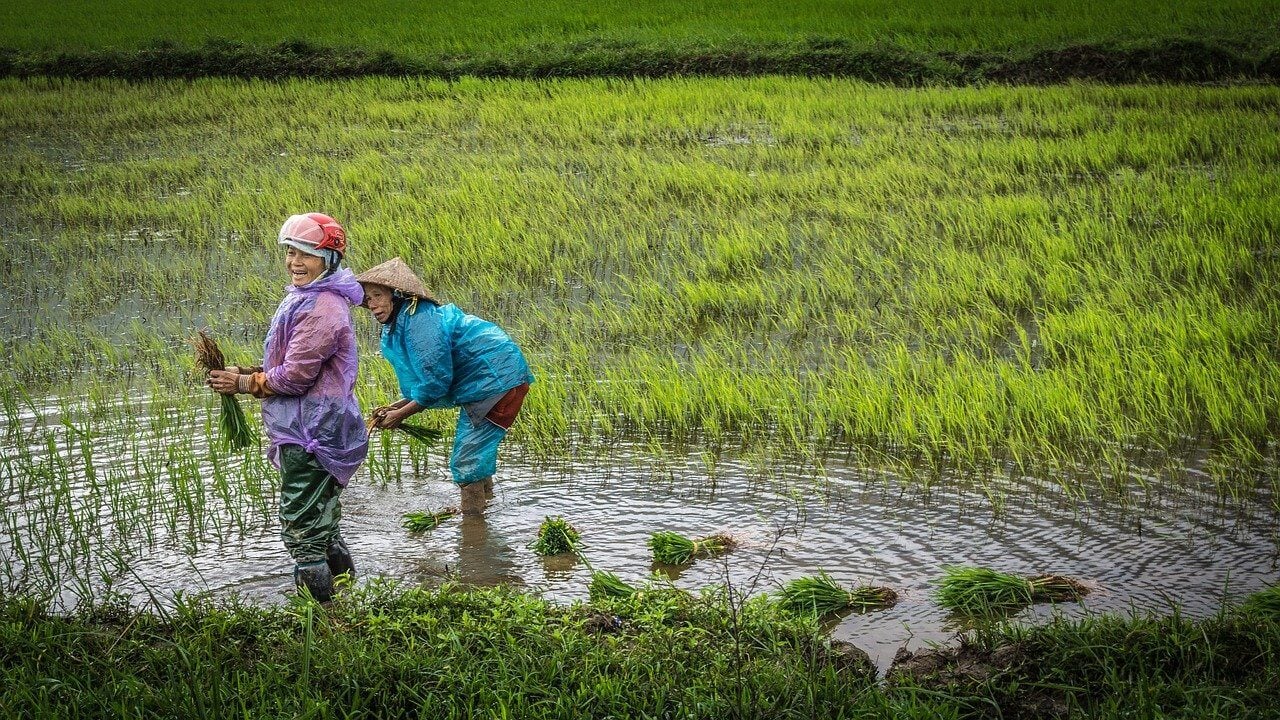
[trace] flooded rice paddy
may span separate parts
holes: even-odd
[[[586,599],[591,569],[576,559],[537,557],[528,547],[545,516],[562,515],[582,533],[590,565],[640,585],[657,569],[679,587],[693,589],[729,582],[738,591],[769,593],[790,579],[824,570],[843,584],[889,585],[902,596],[896,608],[834,620],[832,635],[863,647],[884,670],[897,650],[949,639],[961,626],[931,598],[944,565],[981,565],[1017,573],[1056,573],[1078,578],[1094,589],[1081,605],[1037,606],[1013,617],[1031,622],[1053,613],[1153,611],[1208,615],[1232,599],[1276,580],[1279,547],[1276,492],[1265,488],[1229,501],[1221,498],[1212,479],[1194,461],[1170,478],[1136,478],[1108,493],[1069,491],[1051,480],[1007,474],[984,482],[943,477],[926,484],[848,458],[826,457],[817,464],[736,460],[726,453],[713,463],[698,449],[654,454],[650,448],[621,443],[558,461],[531,458],[516,444],[505,449],[494,501],[483,520],[452,519],[429,533],[413,534],[401,527],[403,512],[456,506],[458,496],[447,470],[448,441],[423,453],[376,437],[369,462],[343,494],[343,530],[363,583],[376,576],[432,585],[450,577],[478,585],[511,584],[561,603]],[[120,593],[140,605],[182,592],[235,596],[260,604],[282,603],[291,587],[292,563],[279,542],[274,501],[276,475],[256,451],[228,457],[207,444],[211,423],[184,423],[163,412],[102,433],[63,402],[11,414],[4,431],[0,497],[5,526],[0,541],[4,589],[48,586],[57,606],[72,607],[86,594]],[[695,536],[727,531],[741,542],[739,549],[718,560],[700,560],[682,570],[652,567],[646,540],[657,529]]]

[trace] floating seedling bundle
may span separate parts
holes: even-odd
[[[841,586],[823,571],[816,576],[804,577],[790,581],[781,590],[781,604],[790,611],[801,614],[806,613],[822,616],[852,609],[862,612],[890,607],[897,603],[897,593],[890,588],[869,586],[863,586],[850,590]]]
[[[257,436],[248,422],[244,411],[235,395],[218,394],[221,400],[221,409],[219,424],[222,438],[231,448],[239,450],[256,444]],[[214,370],[225,370],[226,366],[224,354],[206,330],[201,329],[192,340],[197,364],[207,372]]]
[[[530,547],[538,556],[550,556],[566,554],[576,552],[579,546],[580,535],[576,529],[561,517],[555,517],[547,516],[539,527],[537,538]]]
[[[736,548],[736,541],[727,535],[719,534],[693,540],[674,532],[660,531],[652,534],[648,542],[656,562],[671,565],[681,565],[700,557],[708,558],[715,557]]]
[[[938,602],[951,610],[971,614],[978,614],[1020,608],[1038,602],[1057,602],[1078,600],[1089,592],[1088,588],[1072,579],[1054,575],[1041,575],[1026,577],[979,567],[947,567],[937,595]]]
[[[619,599],[627,599],[639,592],[637,588],[627,583],[614,574],[607,571],[593,571],[588,589],[590,599],[594,601],[608,598]]]
[[[447,520],[458,514],[458,508],[449,507],[435,512],[416,511],[403,514],[402,525],[411,532],[426,532],[434,529]]]

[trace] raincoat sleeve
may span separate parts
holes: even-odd
[[[436,408],[452,406],[447,397],[454,378],[453,356],[450,339],[442,317],[433,313],[419,318],[408,329],[409,358],[417,365],[417,381],[402,389],[408,397],[423,407]]]
[[[317,380],[323,365],[334,353],[338,347],[344,319],[313,311],[298,320],[289,337],[281,364],[266,371],[265,376],[266,384],[274,394],[294,396],[305,394]]]

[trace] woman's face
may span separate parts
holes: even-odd
[[[365,305],[373,314],[379,323],[386,324],[390,318],[394,307],[392,295],[392,291],[387,287],[375,284],[365,284]]]
[[[293,285],[299,287],[306,285],[320,276],[324,272],[325,263],[323,258],[303,252],[292,246],[287,246],[285,264]]]

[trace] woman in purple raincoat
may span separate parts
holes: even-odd
[[[353,392],[358,367],[357,350],[350,308],[363,301],[363,290],[351,271],[340,265],[346,247],[345,232],[333,218],[319,213],[291,216],[280,230],[278,242],[286,247],[285,265],[291,281],[266,337],[263,367],[210,371],[208,385],[223,394],[248,393],[263,400],[263,419],[270,441],[268,459],[281,470],[280,516],[283,542],[295,561],[294,583],[322,602],[332,598],[334,577],[345,573],[354,576],[354,565],[340,533],[341,506],[339,495],[367,454],[367,432]]]

